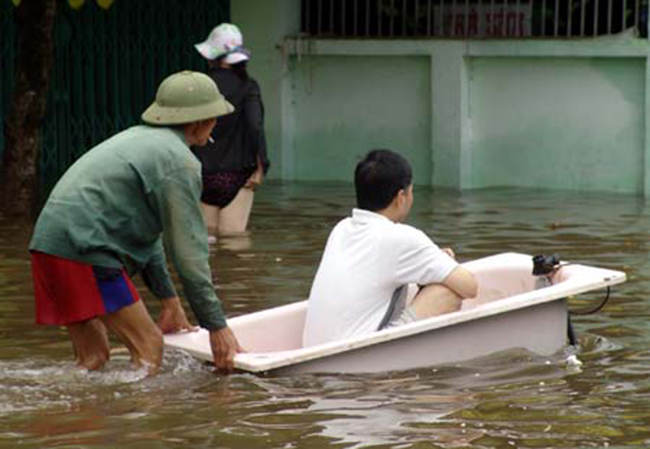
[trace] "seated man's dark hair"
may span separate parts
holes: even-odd
[[[369,152],[357,165],[355,171],[355,183],[357,203],[357,208],[373,211],[382,210],[389,205],[401,189],[405,189],[412,184],[412,173],[411,166],[405,158],[391,150],[383,149],[376,149]]]

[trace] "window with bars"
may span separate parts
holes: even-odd
[[[639,37],[647,37],[647,22],[648,0],[302,0],[301,19],[301,30],[304,35],[317,38],[432,38],[581,38],[626,33]]]

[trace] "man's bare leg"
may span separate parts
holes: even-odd
[[[152,319],[142,301],[138,301],[113,313],[101,317],[102,322],[108,327],[129,350],[132,362],[138,367],[145,365],[149,368],[149,374],[155,374],[162,363],[163,341],[162,333]]]
[[[79,366],[81,366],[89,370],[96,370],[103,367],[110,357],[110,348],[106,329],[103,323],[96,318],[83,322],[75,323],[68,326],[68,331],[72,341],[75,358]]]
[[[420,290],[411,303],[409,307],[411,311],[415,313],[417,319],[422,319],[440,315],[460,310],[462,300],[460,296],[450,289],[443,285],[439,284],[430,284]]]

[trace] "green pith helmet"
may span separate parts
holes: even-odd
[[[190,123],[225,115],[233,112],[234,108],[219,91],[214,81],[208,76],[202,73],[190,71],[183,71],[168,76],[160,85],[157,91],[155,100],[145,111],[142,115],[142,120],[146,123],[154,125],[173,125]]]

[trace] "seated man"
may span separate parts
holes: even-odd
[[[451,249],[441,249],[420,230],[401,223],[406,219],[413,202],[413,192],[411,166],[403,157],[389,150],[373,150],[356,166],[355,183],[358,208],[352,210],[352,216],[341,220],[331,232],[318,270],[311,289],[303,338],[303,346],[310,346],[367,334],[388,327],[459,310],[462,300],[476,296],[477,285],[473,275],[455,261]],[[416,284],[422,287],[409,305],[405,304],[407,284]]]

